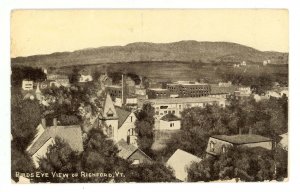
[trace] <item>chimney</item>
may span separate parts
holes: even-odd
[[[53,118],[53,126],[56,127],[57,127],[57,118]]]
[[[46,119],[43,117],[41,120],[41,125],[42,123],[43,128],[46,128]]]

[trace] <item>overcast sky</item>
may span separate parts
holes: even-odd
[[[279,51],[288,52],[288,12],[285,10],[269,10],[265,9],[241,10],[219,10],[215,9],[211,10],[198,10],[93,10],[67,10],[60,11],[46,10],[33,11],[27,10],[20,10],[12,12],[11,29],[11,56],[15,57],[66,51],[72,51],[80,49],[104,46],[123,45],[134,42],[152,42],[156,43],[169,42],[184,40],[209,41],[226,41],[238,43],[245,45],[264,51]]]

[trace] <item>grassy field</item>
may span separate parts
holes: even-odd
[[[155,130],[155,140],[152,146],[152,150],[157,151],[161,150],[166,147],[166,143],[171,139],[172,135],[177,133],[181,131],[179,130]]]
[[[224,64],[220,65],[195,63],[168,62],[135,62],[133,63],[124,63],[106,64],[102,64],[88,65],[80,66],[80,68],[84,68],[92,72],[97,71],[105,72],[107,70],[114,72],[134,73],[138,75],[143,76],[156,81],[160,82],[169,81],[186,80],[190,80],[190,81],[203,79],[210,83],[216,83],[222,80],[216,73],[217,68],[220,68],[222,70],[234,70],[231,64]],[[247,65],[248,70],[257,70],[257,72],[269,73],[279,77],[288,78],[288,65],[271,65],[264,67],[260,66],[258,69],[255,65]],[[56,71],[62,72],[67,74],[71,73],[74,66],[68,66],[66,67],[57,68]]]

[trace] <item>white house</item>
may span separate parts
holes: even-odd
[[[93,77],[90,75],[85,75],[81,74],[79,78],[79,82],[84,83],[85,82],[89,82],[93,80]]]
[[[28,91],[29,90],[33,90],[33,81],[29,80],[23,80],[22,83],[22,89]]]
[[[174,170],[174,174],[177,179],[181,181],[187,181],[188,174],[187,170],[193,162],[199,163],[202,159],[189,153],[179,149],[177,149],[175,153],[169,158],[166,164],[166,165],[170,167]]]
[[[168,114],[164,116],[160,119],[159,129],[162,130],[179,130],[181,127],[181,122],[179,118],[173,114],[171,113]]]
[[[36,168],[40,167],[39,166],[39,160],[45,156],[48,150],[48,147],[55,144],[55,138],[59,138],[67,142],[74,151],[82,152],[83,150],[83,146],[82,133],[80,125],[60,126],[57,125],[57,122],[55,118],[53,121],[53,126],[48,127],[47,128],[45,119],[42,119],[41,125],[40,123],[37,128],[37,133],[34,139],[30,145],[28,146],[26,150],[31,157],[33,161]]]

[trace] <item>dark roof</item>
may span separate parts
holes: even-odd
[[[221,87],[218,85],[211,85],[211,94],[233,94],[235,90],[236,91],[239,89],[235,86],[223,87]]]
[[[119,148],[118,156],[124,159],[128,159],[137,149],[138,151],[138,147],[135,146],[131,144],[129,144],[123,139],[121,139],[117,144],[118,150]]]
[[[169,113],[167,114],[161,118],[161,120],[168,121],[177,121],[181,119],[179,118],[175,115],[171,113]]]
[[[210,137],[225,141],[230,143],[239,145],[241,144],[256,143],[263,142],[272,141],[272,139],[258,135],[251,134],[246,134],[242,135],[229,135],[231,136],[225,135],[215,135]]]
[[[126,120],[131,113],[132,112],[130,112],[118,107],[114,108],[116,109],[116,112],[119,118],[118,119],[118,127],[120,128]]]
[[[48,140],[52,138],[54,139],[57,137],[63,140],[70,145],[71,149],[75,151],[83,151],[83,147],[82,134],[81,127],[78,125],[73,125],[69,126],[58,126],[56,127],[52,126],[45,129],[45,130],[41,135],[32,145],[28,150],[29,155],[34,155]]]

